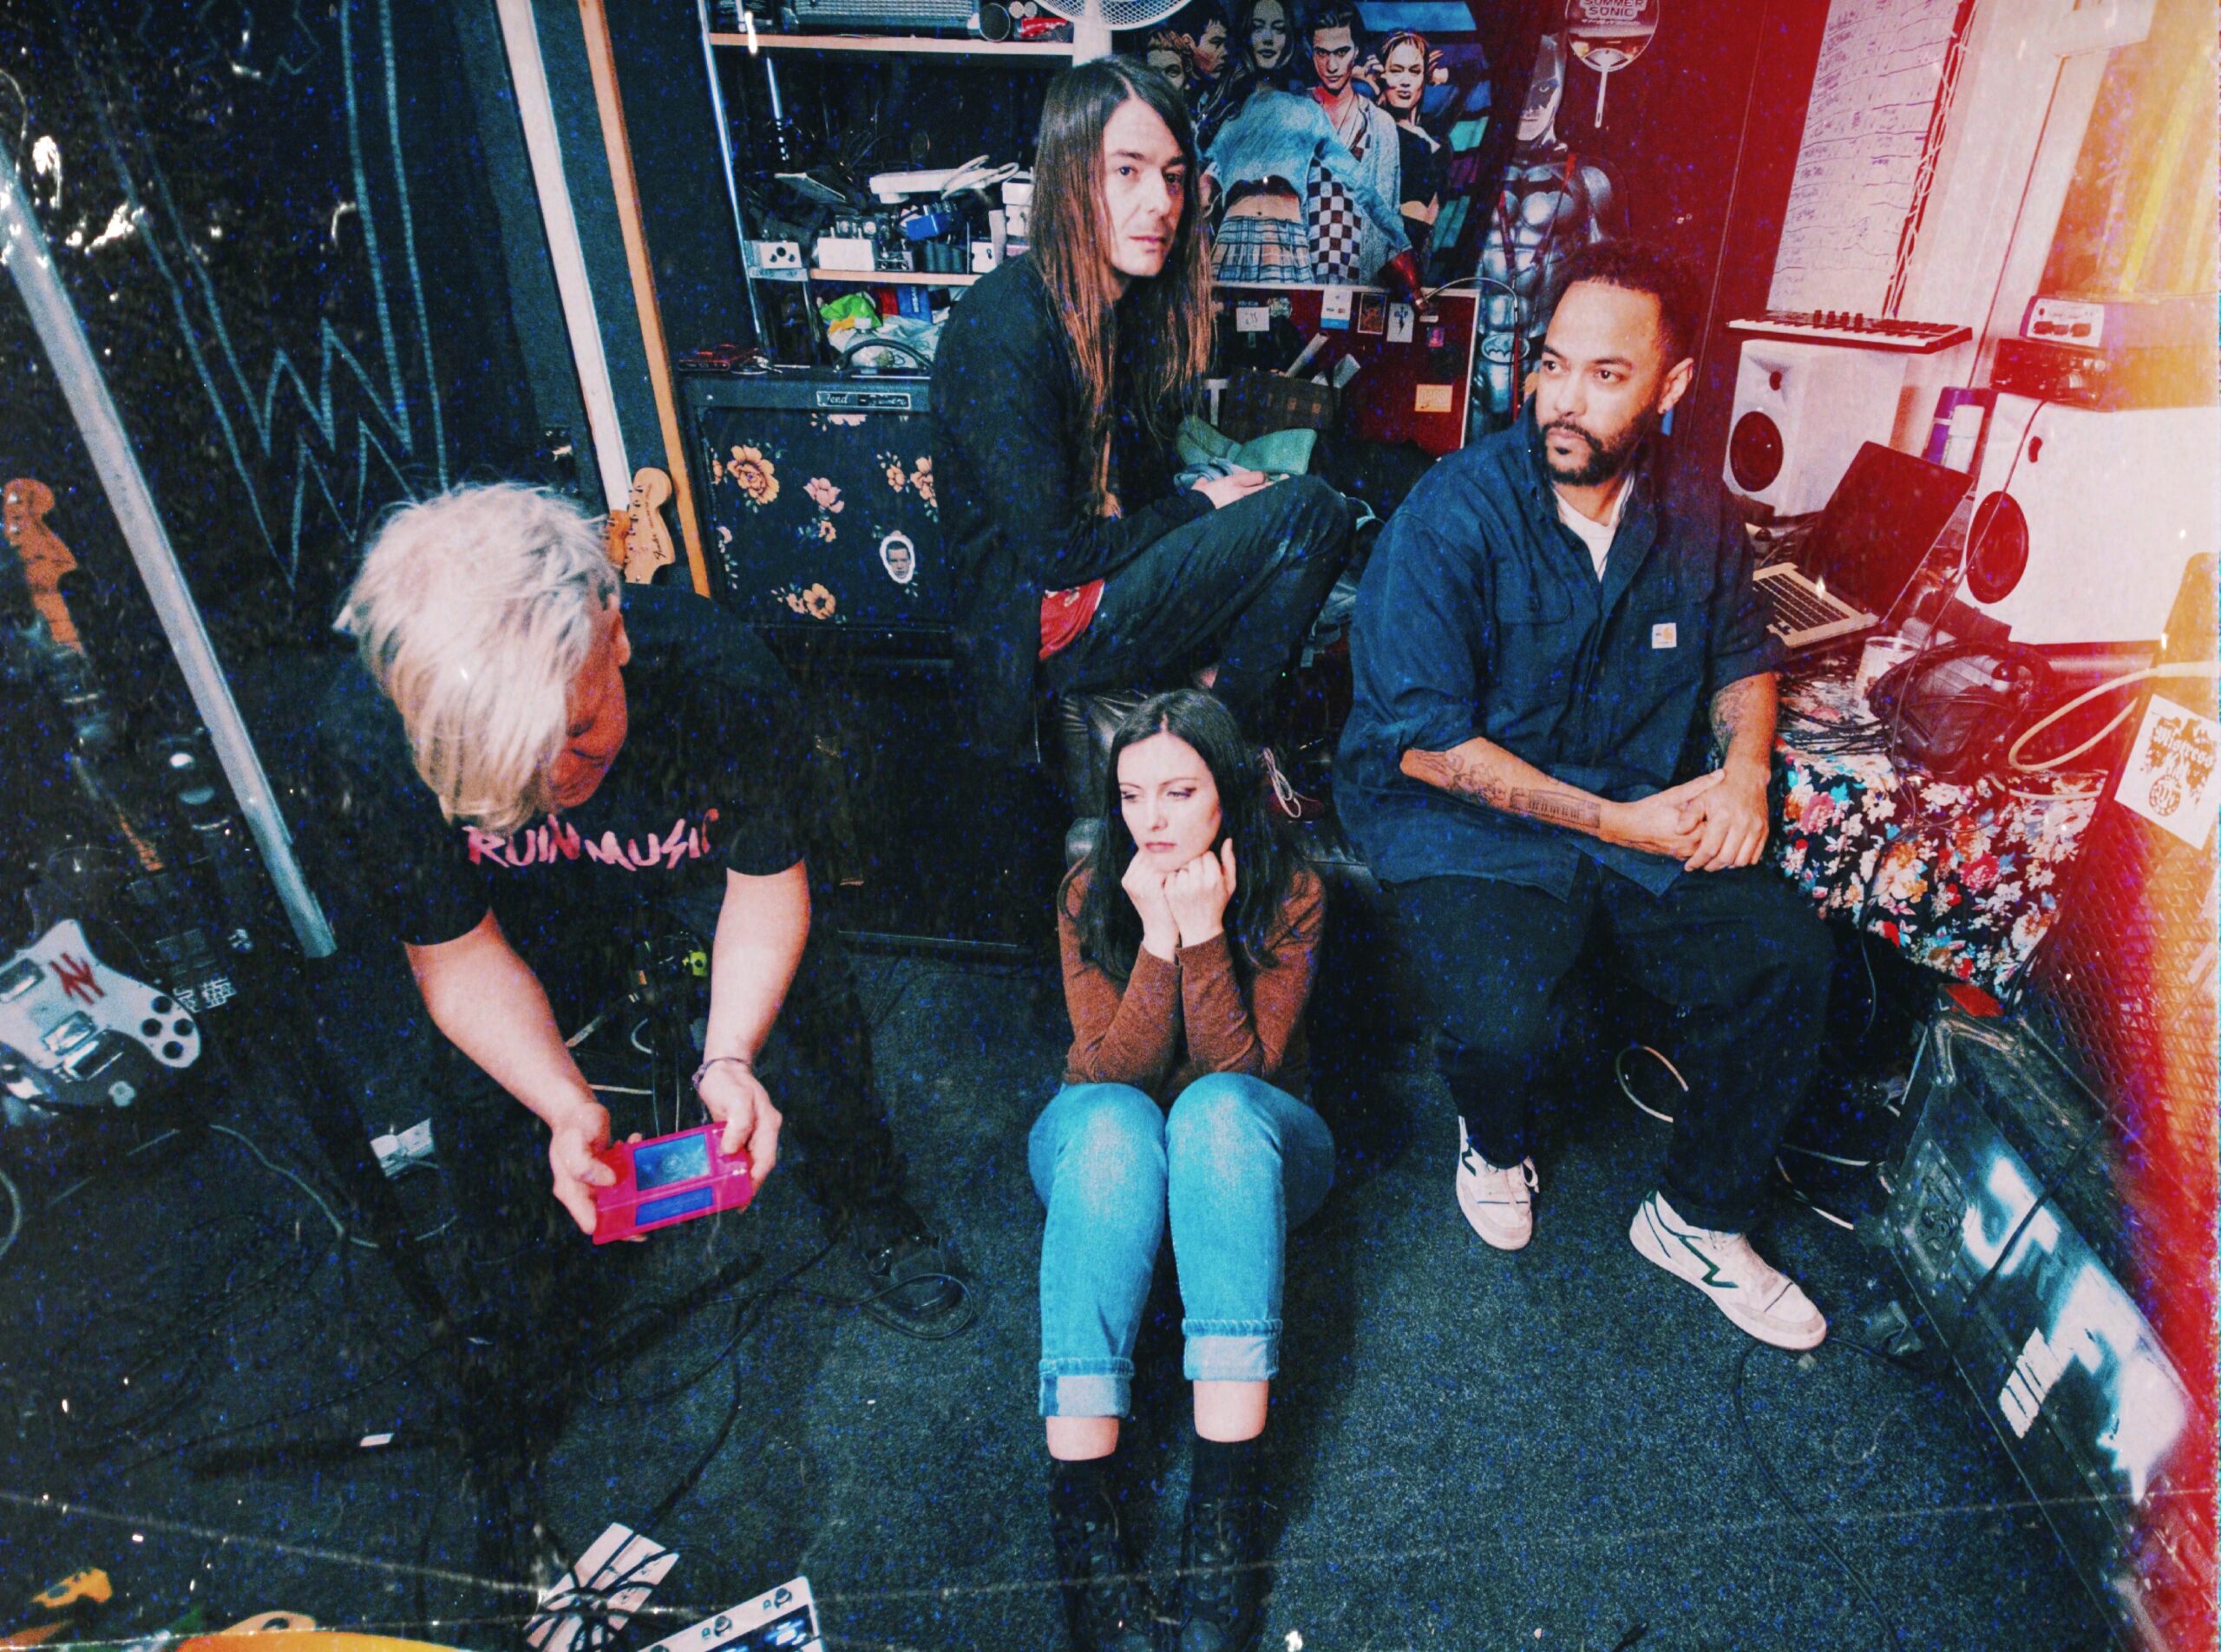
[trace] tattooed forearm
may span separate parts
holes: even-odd
[[[1711,701],[1710,719],[1716,755],[1721,761],[1738,752],[1765,762],[1772,744],[1776,714],[1776,678],[1770,672],[1739,679],[1717,692]]]
[[[1457,750],[1445,754],[1414,754],[1430,759],[1436,775],[1422,775],[1424,779],[1470,801],[1495,808],[1504,808],[1510,790],[1504,780],[1490,771],[1484,764]]]
[[[1593,834],[1600,832],[1604,806],[1601,799],[1559,782],[1502,748],[1477,738],[1447,751],[1406,751],[1400,763],[1405,774],[1475,804]]]
[[[1504,806],[1510,812],[1542,821],[1594,831],[1601,825],[1602,800],[1568,790],[1517,790],[1510,792]]]

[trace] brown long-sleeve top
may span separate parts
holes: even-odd
[[[1137,1085],[1166,1105],[1197,1078],[1220,1071],[1250,1074],[1300,1097],[1307,1088],[1307,1052],[1301,1027],[1323,920],[1323,888],[1314,872],[1299,869],[1269,942],[1246,992],[1235,974],[1228,941],[1223,934],[1196,947],[1182,947],[1169,962],[1142,948],[1124,988],[1097,964],[1082,958],[1078,917],[1089,875],[1083,867],[1069,875],[1059,895],[1059,930],[1065,994],[1076,1036],[1067,1060],[1066,1083],[1121,1082]]]

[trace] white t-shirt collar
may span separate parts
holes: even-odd
[[[1608,518],[1602,522],[1592,520],[1569,503],[1565,497],[1553,486],[1552,494],[1561,521],[1581,539],[1589,552],[1597,578],[1602,579],[1606,561],[1632,487],[1632,479],[1623,481],[1615,497]]]

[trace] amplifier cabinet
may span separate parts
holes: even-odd
[[[1890,1251],[2002,1445],[2040,1501],[2081,1579],[2119,1623],[2157,1652],[2185,1652],[2200,1642],[2185,1622],[2213,1591],[2211,1515],[2211,1406],[2198,1404],[2119,1276],[2139,1215],[2119,1197],[2120,1163],[2138,1149],[2122,1119],[2106,1111],[2019,1028],[1952,1015],[1930,1025],[1906,1100],[1918,1124],[1896,1173],[1885,1225]]]
[[[944,633],[950,623],[948,577],[941,549],[931,446],[928,378],[914,375],[845,375],[832,369],[801,369],[760,374],[689,374],[682,381],[701,476],[704,534],[715,600],[750,626],[803,630],[849,627],[906,634]]]

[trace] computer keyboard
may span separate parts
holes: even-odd
[[[1772,617],[1769,629],[1785,638],[1831,626],[1851,629],[1865,618],[1862,611],[1832,594],[1810,589],[1794,579],[1775,576],[1758,580],[1766,596]]]
[[[1767,311],[1759,318],[1731,320],[1728,330],[1753,337],[1840,344],[1905,353],[1932,353],[1969,340],[1973,335],[1966,325],[1873,317],[1858,312]]]

